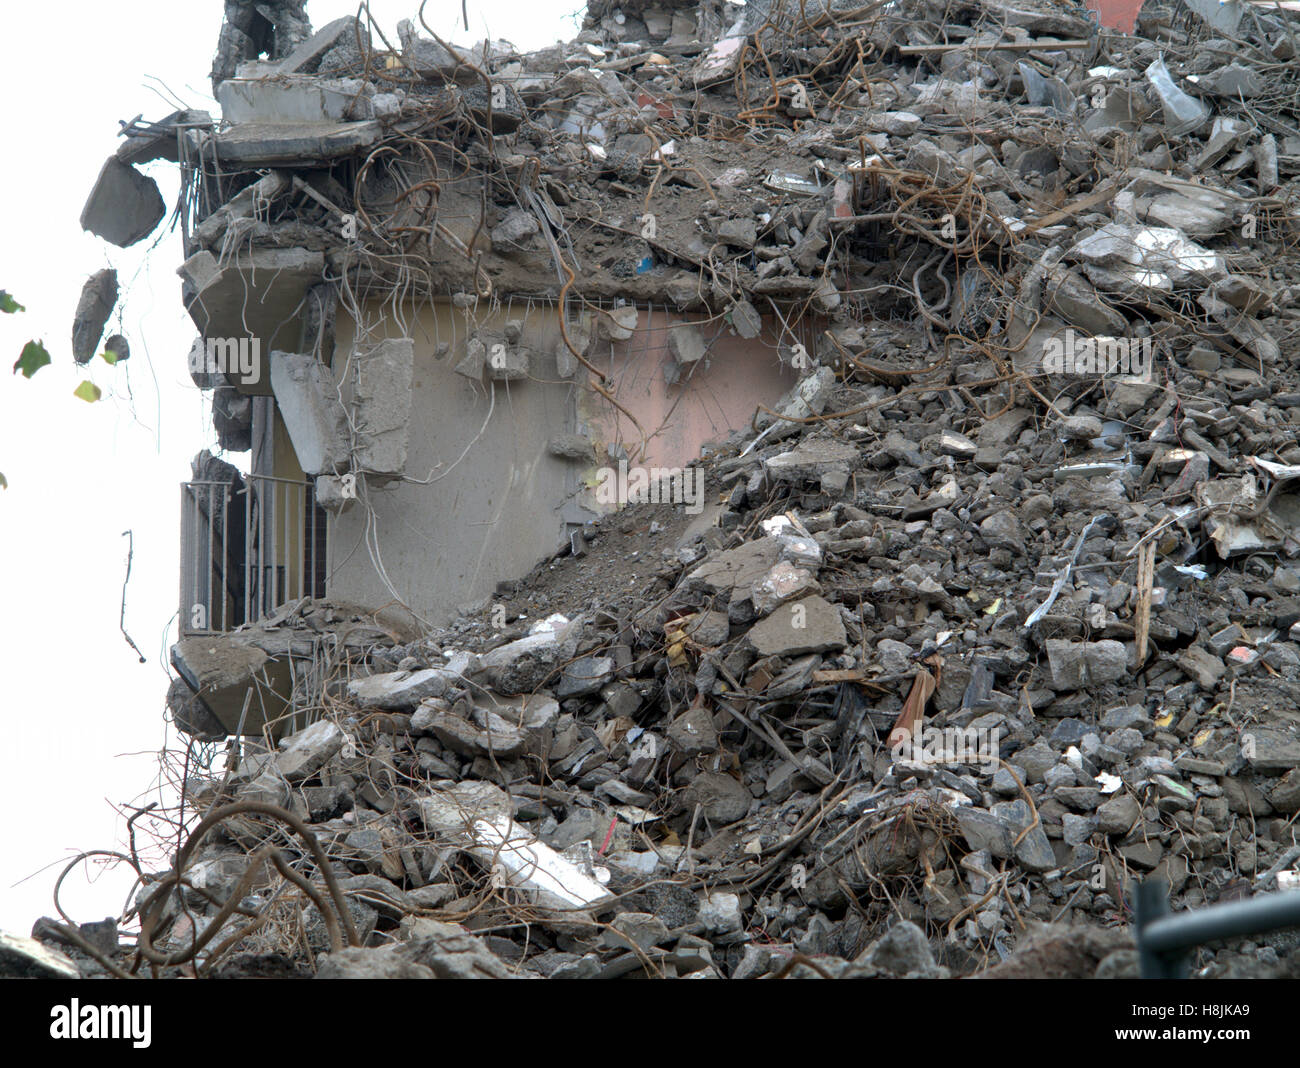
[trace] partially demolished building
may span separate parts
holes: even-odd
[[[1124,895],[1131,876],[1154,872],[1190,905],[1299,881],[1293,819],[1300,806],[1300,519],[1294,203],[1300,163],[1293,15],[1243,3],[1147,3],[1132,37],[1107,30],[1081,4],[1021,0],[593,1],[575,41],[523,55],[504,41],[455,46],[418,19],[388,30],[349,15],[312,32],[302,2],[228,3],[212,78],[222,117],[188,110],[132,128],[101,174],[82,223],[118,245],[142,239],[164,214],[140,161],[169,158],[182,169],[183,299],[200,332],[190,362],[226,454],[248,454],[244,470],[205,452],[182,492],[181,632],[169,705],[178,728],[197,740],[231,739],[225,767],[185,782],[186,803],[239,824],[183,849],[172,872],[147,877],[135,962],[219,974],[275,952],[286,974],[500,976],[1027,974],[1064,939],[1079,974],[1134,974]],[[287,812],[311,838],[280,848],[277,872],[248,858]],[[1225,950],[1203,959],[1209,975],[1298,962]],[[242,920],[217,906],[243,897]]]

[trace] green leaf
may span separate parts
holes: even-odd
[[[117,353],[110,349],[106,349],[100,354],[101,358],[111,366],[116,364],[120,358]]]
[[[99,400],[102,395],[102,390],[91,381],[85,380],[80,383],[77,388],[73,391],[75,396],[89,403],[93,403]]]
[[[7,291],[0,290],[0,312],[8,313],[10,314],[21,311],[25,311],[25,307],[15,301]]]
[[[0,488],[8,489],[8,485],[7,480],[3,474],[4,473],[0,473]]]
[[[41,341],[29,341],[24,347],[19,358],[16,362],[13,369],[14,373],[21,373],[29,380],[42,367],[53,362]]]

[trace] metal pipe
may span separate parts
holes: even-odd
[[[1155,878],[1139,883],[1135,892],[1137,941],[1144,978],[1185,978],[1187,949],[1213,941],[1300,925],[1300,891],[1286,891],[1259,896],[1245,901],[1224,903],[1177,914],[1170,914],[1167,896],[1167,884]]]

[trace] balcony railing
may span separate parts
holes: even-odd
[[[315,503],[313,483],[253,475],[232,482],[200,481],[181,483],[181,562],[179,631],[182,636],[227,631],[265,617],[289,601],[306,596],[325,596],[325,512]]]

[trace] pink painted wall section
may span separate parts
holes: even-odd
[[[642,308],[636,331],[627,342],[596,342],[589,360],[612,378],[614,397],[633,414],[647,436],[645,455],[628,461],[646,466],[679,467],[698,459],[703,443],[723,440],[731,430],[748,425],[760,404],[770,406],[793,387],[798,377],[790,363],[790,346],[796,339],[786,336],[784,364],[778,355],[779,335],[771,322],[765,322],[762,333],[750,341],[732,333],[724,319],[698,321],[697,327],[708,344],[708,355],[691,370],[685,366],[676,384],[669,384],[667,372],[676,364],[669,343],[668,325],[692,320]],[[580,416],[599,443],[621,443],[630,457],[637,457],[642,437],[631,421],[595,392],[584,390]],[[796,336],[810,354],[814,351],[814,330],[796,328]]]
[[[1097,13],[1099,22],[1102,27],[1113,29],[1126,34],[1132,33],[1135,27],[1137,17],[1143,4],[1143,0],[1087,0],[1087,8]]]

